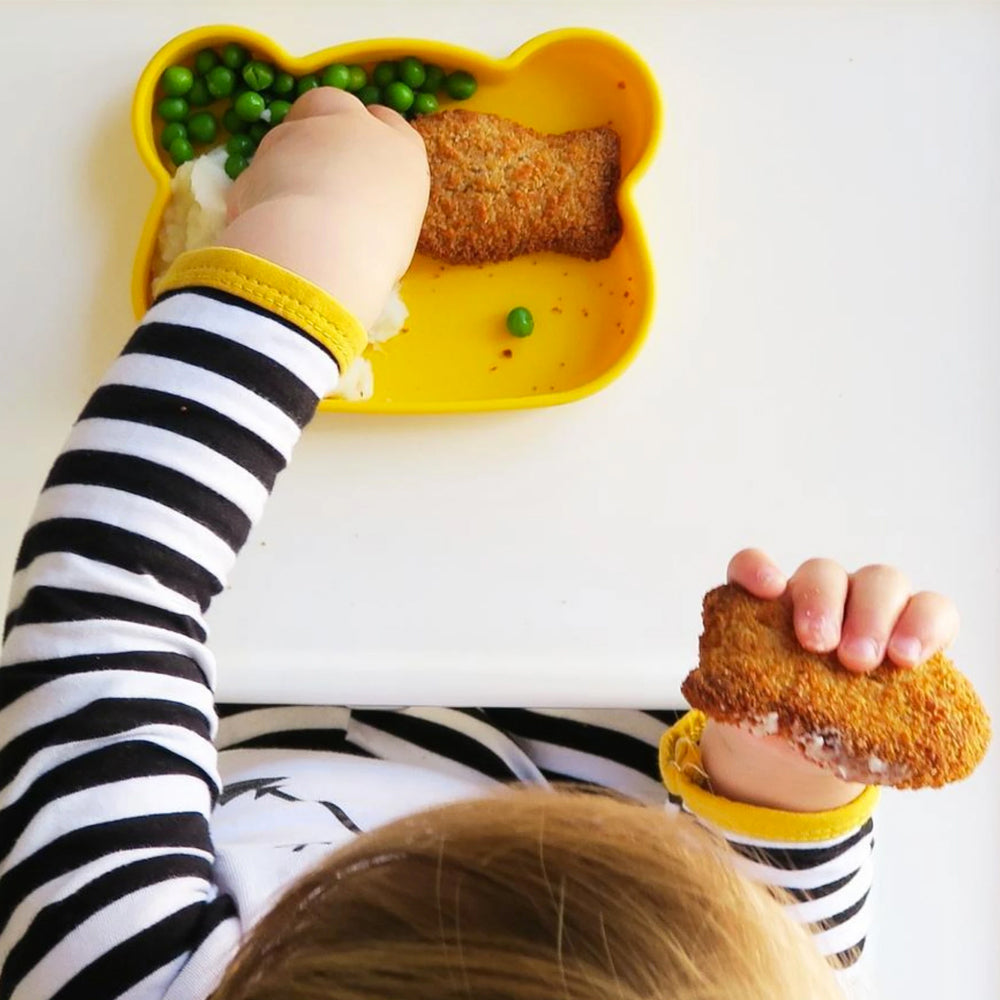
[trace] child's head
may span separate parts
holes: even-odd
[[[213,1000],[545,1000],[557,995],[569,1000],[720,1000],[733,997],[775,1000],[822,1000],[841,996],[831,972],[803,929],[792,924],[774,898],[735,873],[722,845],[685,818],[598,795],[528,791],[457,804],[418,814],[364,835],[326,861],[287,892],[246,941]]]

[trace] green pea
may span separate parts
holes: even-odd
[[[171,97],[179,97],[188,93],[194,81],[194,76],[191,70],[186,67],[178,65],[174,65],[167,68],[162,75],[160,83],[164,93]]]
[[[446,89],[449,96],[456,100],[465,100],[471,97],[477,90],[477,81],[469,72],[458,70],[450,74],[446,80]]]
[[[271,89],[275,95],[283,96],[294,92],[296,84],[295,78],[289,73],[282,71],[276,73]]]
[[[183,121],[187,118],[189,111],[189,106],[187,101],[182,97],[165,97],[157,104],[157,110],[160,116],[163,120],[168,122]]]
[[[426,69],[422,61],[412,55],[401,59],[398,65],[398,79],[414,90],[418,90],[426,81]]]
[[[356,65],[350,65],[349,70],[350,77],[348,85],[346,89],[350,92],[357,93],[368,83],[368,79],[367,74],[363,67]]]
[[[224,46],[221,56],[222,62],[227,68],[234,71],[239,70],[249,61],[250,55],[247,49],[239,43],[231,42]]]
[[[408,111],[414,102],[414,94],[412,89],[401,81],[396,81],[389,84],[384,91],[384,103],[389,107],[401,113]]]
[[[371,79],[374,84],[382,88],[384,88],[397,79],[398,74],[396,62],[391,61],[382,61],[377,64],[372,72]]]
[[[254,122],[258,120],[265,109],[266,105],[265,99],[258,93],[254,91],[246,91],[238,96],[235,101],[233,107],[237,115],[243,120],[249,122]]]
[[[425,78],[423,84],[419,87],[422,91],[433,94],[437,94],[443,89],[445,82],[446,74],[443,68],[435,64],[427,64],[425,67]]]
[[[296,94],[300,96],[310,90],[317,88],[319,85],[319,80],[315,74],[307,74],[299,79],[296,86]]]
[[[350,81],[350,69],[345,65],[338,62],[327,67],[323,72],[321,78],[321,85],[332,87],[339,89],[346,90]]]
[[[225,162],[224,168],[227,175],[234,180],[249,166],[249,161],[245,156],[237,153],[233,153],[228,156]]]
[[[533,332],[534,326],[534,321],[531,313],[526,307],[516,307],[509,312],[506,319],[506,325],[509,332],[515,337],[522,338],[529,336]]]
[[[226,66],[221,65],[213,68],[205,77],[206,86],[210,94],[215,98],[226,97],[233,93],[236,77],[232,69]]]
[[[217,123],[214,115],[206,110],[192,115],[188,121],[188,132],[191,139],[199,143],[209,143],[215,141],[217,130]]]
[[[172,142],[178,138],[187,139],[187,128],[182,122],[172,122],[165,126],[161,134],[160,140],[163,148],[168,150]]]
[[[194,158],[194,153],[192,145],[186,138],[178,137],[170,144],[168,152],[174,164],[178,166]]]
[[[258,145],[270,129],[269,125],[262,121],[257,121],[250,125],[247,135]]]
[[[435,95],[430,93],[420,92],[415,95],[411,110],[414,116],[433,114],[439,110],[439,103]]]
[[[234,135],[247,132],[248,127],[248,123],[244,122],[237,114],[234,108],[230,107],[224,112],[222,120],[223,127],[230,133]]]
[[[271,100],[269,107],[270,113],[270,122],[271,126],[279,124],[283,121],[291,107],[291,103],[287,101],[279,99]]]
[[[215,51],[210,48],[205,48],[196,53],[194,60],[194,66],[197,74],[204,76],[219,63],[219,58]]]
[[[366,105],[380,104],[382,100],[382,93],[381,88],[373,84],[367,84],[357,92],[357,97]]]
[[[256,148],[255,142],[249,135],[243,134],[237,134],[230,137],[226,144],[226,151],[231,155],[237,155],[248,157],[252,155]]]
[[[190,90],[187,95],[187,100],[192,107],[203,107],[211,103],[213,99],[207,88],[205,81],[201,78],[196,78]]]
[[[275,77],[274,68],[266,62],[254,60],[243,67],[242,77],[247,86],[252,90],[258,92],[266,90],[273,85]]]

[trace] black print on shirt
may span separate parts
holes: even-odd
[[[341,825],[353,833],[358,834],[363,832],[342,807],[334,803],[322,800],[302,800],[282,789],[280,783],[287,780],[286,776],[259,778],[233,783],[225,786],[219,798],[220,805],[224,805],[243,794],[254,792],[254,798],[258,799],[266,795],[275,797],[285,801],[300,802],[313,802],[326,808],[338,821]]]

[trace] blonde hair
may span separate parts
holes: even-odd
[[[776,898],[737,875],[726,855],[726,845],[702,831],[690,819],[599,795],[522,790],[423,812],[359,837],[296,883],[254,929],[237,954],[212,1000],[551,1000],[555,995],[570,1000],[822,1000],[841,996],[830,969],[803,929],[789,921]]]

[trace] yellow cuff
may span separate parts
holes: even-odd
[[[351,314],[320,288],[294,273],[255,255],[234,248],[211,247],[186,252],[177,257],[153,288],[154,297],[172,290],[199,286],[227,292],[261,307],[298,327],[326,348],[333,355],[342,373],[361,354],[367,343],[367,336],[362,326]]]
[[[853,801],[837,809],[822,812],[798,813],[739,803],[716,795],[707,788],[707,776],[701,765],[700,742],[706,719],[701,711],[690,711],[663,735],[661,740],[659,758],[662,779],[670,793],[681,798],[691,812],[726,832],[765,840],[785,842],[812,842],[832,839],[858,828],[871,816],[879,797],[879,787],[870,785]]]

